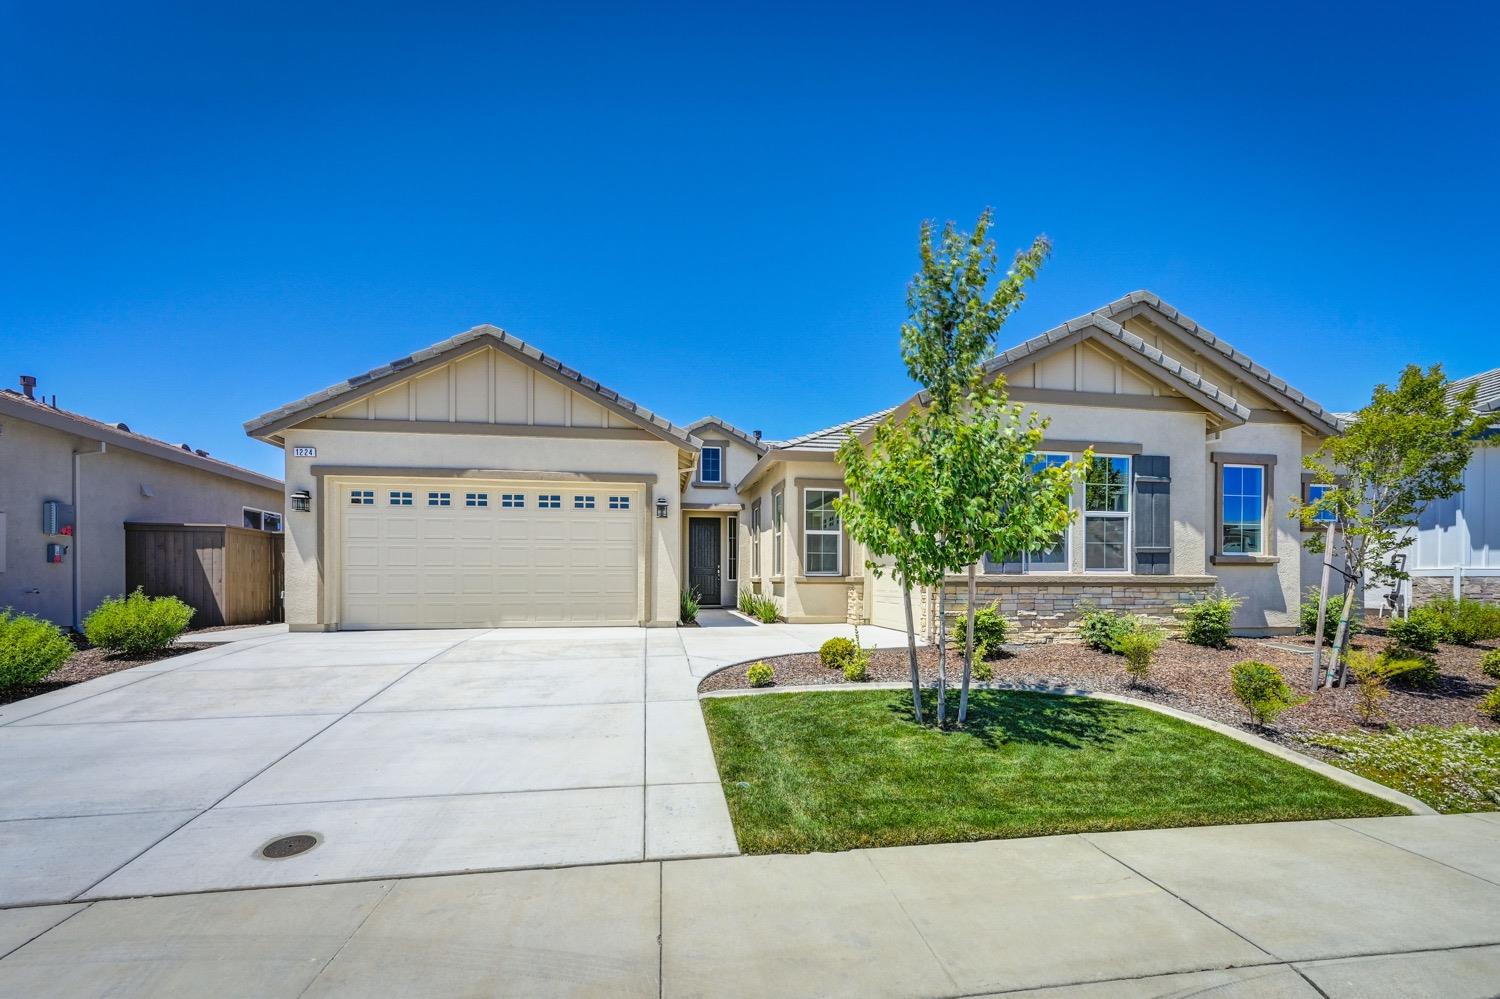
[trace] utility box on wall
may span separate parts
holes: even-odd
[[[67,547],[58,543],[48,543],[46,547],[46,561],[50,564],[57,564],[62,563],[67,552]]]
[[[50,536],[56,536],[60,535],[69,536],[74,533],[73,524],[73,512],[71,506],[58,500],[45,500],[42,505],[42,529],[44,534]]]

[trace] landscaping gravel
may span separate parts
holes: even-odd
[[[115,656],[105,650],[86,646],[81,647],[57,670],[40,682],[0,690],[0,704],[6,704],[32,697],[88,680],[160,660],[215,647],[207,644],[179,643],[158,654],[142,656]]]

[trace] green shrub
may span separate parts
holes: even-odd
[[[680,623],[690,624],[696,621],[700,609],[700,598],[696,589],[686,588],[681,591],[680,598]]]
[[[1000,614],[997,600],[989,606],[977,608],[975,614],[975,660],[985,659],[989,655],[998,655],[1002,646],[1008,639],[1010,627],[1009,622]],[[981,647],[986,654],[980,654]]]
[[[1444,641],[1455,644],[1471,645],[1477,642],[1500,637],[1500,605],[1469,598],[1441,597],[1411,611],[1411,617],[1430,620],[1439,629]]]
[[[1480,709],[1483,713],[1493,720],[1500,721],[1500,687],[1490,691],[1481,702]]]
[[[746,677],[751,687],[763,687],[772,685],[775,677],[774,668],[762,660],[751,665],[747,670]]]
[[[1316,631],[1318,605],[1320,589],[1315,587],[1309,587],[1299,608],[1299,633],[1311,635]],[[1335,639],[1344,602],[1344,595],[1331,593],[1328,598],[1325,614],[1324,629],[1323,635],[1325,642],[1332,643]],[[1347,636],[1352,637],[1363,630],[1358,616],[1351,612]]]
[[[972,668],[973,679],[983,682],[990,682],[994,676],[994,666],[978,651],[984,647],[980,645],[976,649],[975,658]]]
[[[1184,621],[1182,638],[1189,643],[1209,648],[1224,649],[1230,646],[1231,623],[1236,609],[1243,600],[1242,596],[1229,594],[1221,588],[1217,588],[1199,601],[1176,608],[1176,612]]]
[[[854,642],[847,638],[841,637],[829,638],[819,649],[819,662],[826,667],[836,669],[842,669],[846,662],[855,655],[857,650]]]
[[[1487,651],[1480,659],[1480,667],[1484,675],[1500,680],[1500,649]]]
[[[851,644],[852,650],[842,666],[843,675],[847,681],[856,682],[862,682],[868,679],[868,671],[872,656],[869,650],[864,649],[859,639],[859,633],[857,625],[854,630],[854,637]]]
[[[15,613],[7,609],[0,612],[0,690],[37,682],[62,666],[74,652],[74,645],[56,625],[30,615]]]
[[[1414,614],[1406,619],[1396,618],[1389,622],[1386,631],[1394,647],[1412,652],[1435,653],[1443,636],[1443,631],[1435,616],[1430,614]]]
[[[1159,630],[1141,628],[1122,635],[1117,639],[1115,649],[1126,661],[1126,670],[1130,677],[1130,686],[1136,686],[1148,678],[1154,656],[1162,643],[1164,637]]]
[[[752,595],[750,600],[748,613],[762,623],[775,623],[780,617],[780,607],[771,596]]]
[[[1251,660],[1239,662],[1231,670],[1231,682],[1233,693],[1246,709],[1253,723],[1263,727],[1289,708],[1301,703],[1303,699],[1296,697],[1279,670],[1270,664]]]
[[[175,597],[148,597],[138,588],[128,596],[107,598],[83,622],[84,633],[92,645],[118,653],[147,654],[164,650],[186,629],[194,613],[193,609]]]
[[[748,616],[753,616],[754,593],[747,587],[739,589],[737,600],[737,609]]]
[[[1391,682],[1400,681],[1419,686],[1430,686],[1436,683],[1436,666],[1432,660],[1419,657],[1401,658],[1387,654],[1377,656],[1360,650],[1351,650],[1346,656],[1345,661],[1349,671],[1357,681],[1355,710],[1363,723],[1370,724],[1383,716],[1383,703],[1390,697],[1388,687]]]
[[[1079,637],[1086,646],[1104,652],[1115,652],[1120,637],[1141,629],[1141,622],[1137,617],[1100,608],[1091,604],[1081,602],[1077,605],[1081,612]]]

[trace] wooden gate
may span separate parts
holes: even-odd
[[[176,596],[195,609],[192,628],[274,622],[282,619],[281,595],[284,587],[283,534],[222,525],[188,524],[126,523],[126,592],[140,586],[148,596]]]

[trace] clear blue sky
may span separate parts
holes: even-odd
[[[1133,11],[1130,4],[807,5],[652,4],[641,13],[556,2],[538,5],[52,4],[0,3],[0,385],[30,372],[64,405],[279,475],[281,453],[242,436],[242,420],[481,322],[494,322],[678,422],[711,412],[774,436],[790,435],[892,404],[908,390],[896,342],[921,218],[971,220],[989,203],[1003,251],[1046,231],[1057,250],[1004,339],[1010,344],[1139,287],[1152,289],[1327,405],[1351,409],[1407,361],[1441,362],[1455,375],[1500,365],[1492,306],[1500,259],[1500,96],[1495,5],[1188,5]]]

